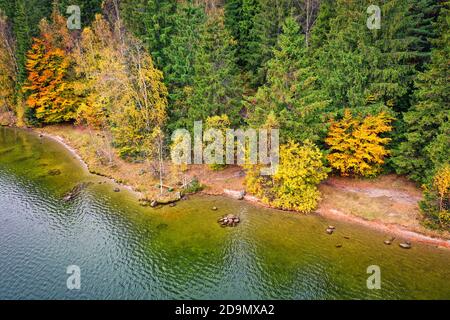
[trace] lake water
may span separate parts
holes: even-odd
[[[450,251],[416,243],[411,250],[403,250],[396,245],[386,246],[382,241],[389,236],[357,225],[327,220],[314,215],[306,216],[255,207],[247,203],[220,197],[196,196],[178,203],[174,208],[153,209],[140,207],[135,197],[128,192],[114,193],[112,183],[98,184],[105,179],[91,175],[58,143],[25,131],[0,127],[0,299],[417,299],[450,299]],[[68,265],[78,265],[81,270],[81,289],[70,291],[66,285]],[[369,290],[366,284],[367,268],[372,265],[380,266],[381,273],[381,290]],[[243,221],[237,228],[220,228],[217,218],[229,213],[238,214]],[[80,182],[93,182],[72,203],[63,202],[63,195]],[[338,227],[334,235],[326,235],[325,230],[330,223]],[[50,175],[49,170],[60,170],[60,175]],[[210,210],[217,205],[218,211]]]

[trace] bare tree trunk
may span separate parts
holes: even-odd
[[[160,194],[163,195],[163,152],[162,139],[163,138],[159,137],[159,167],[160,185]]]

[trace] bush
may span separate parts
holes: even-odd
[[[189,194],[191,194],[199,192],[203,190],[204,188],[204,187],[197,179],[193,179],[185,189],[184,187],[184,193]]]

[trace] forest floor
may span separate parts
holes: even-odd
[[[317,211],[319,215],[335,219],[363,225],[403,238],[450,248],[450,232],[446,231],[430,230],[422,225],[422,215],[417,204],[422,198],[422,192],[416,185],[404,177],[391,174],[374,179],[360,179],[336,177],[331,177],[321,184],[319,188],[322,194],[322,200]],[[54,125],[35,130],[64,143],[74,155],[82,159],[91,173],[98,174],[112,179],[148,199],[154,199],[159,194],[158,183],[158,177],[154,174],[150,163],[132,163],[122,160],[113,152],[106,150],[108,144],[103,134],[97,131],[92,131],[83,127],[77,127],[66,125]],[[203,165],[191,165],[188,170],[181,175],[179,171],[166,163],[166,177],[163,185],[174,187],[176,191],[183,178],[188,181],[194,177],[205,186],[203,193],[210,195],[224,195],[226,189],[233,190],[245,190],[244,182],[245,173],[240,166],[230,166],[220,171],[214,171]],[[246,199],[258,205],[263,205],[254,197],[246,196]]]

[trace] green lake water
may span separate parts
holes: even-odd
[[[25,131],[0,127],[0,299],[419,299],[450,299],[450,250],[442,249],[414,243],[412,250],[402,250],[397,244],[388,247],[382,243],[389,235],[351,224],[328,220],[314,215],[306,216],[255,207],[247,203],[220,197],[196,196],[178,203],[176,207],[156,209],[140,207],[135,197],[124,189],[119,193],[113,193],[114,184],[98,184],[105,179],[88,174],[78,161],[58,143]],[[66,285],[68,265],[78,265],[81,270],[81,290],[69,290]],[[372,265],[380,266],[381,273],[381,290],[369,290],[366,284],[367,268]],[[237,228],[220,228],[217,218],[230,213],[239,215],[243,221]],[[63,195],[81,182],[93,182],[72,202],[62,201]],[[338,227],[334,235],[326,235],[325,230],[330,223]],[[48,171],[58,169],[62,174],[53,176]],[[219,211],[211,211],[212,206],[217,206]]]

